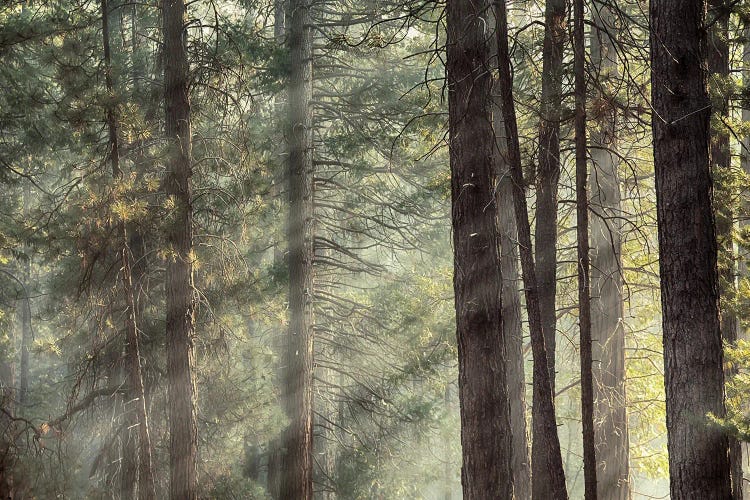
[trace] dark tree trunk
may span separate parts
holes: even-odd
[[[453,239],[454,249],[454,285],[458,349],[462,455],[462,482],[464,499],[511,498],[513,485],[510,464],[511,431],[506,376],[506,364],[501,313],[500,241],[494,212],[491,208],[494,201],[493,161],[495,140],[492,125],[492,77],[490,69],[492,41],[487,29],[489,2],[465,0],[449,0],[447,4],[447,68],[448,87]]]
[[[576,188],[577,231],[578,287],[580,341],[581,407],[585,495],[585,500],[597,500],[596,460],[593,407],[593,393],[591,319],[589,238],[588,231],[589,220],[588,209],[588,185],[586,122],[586,96],[587,92],[585,60],[584,25],[584,9],[583,0],[574,0],[574,68]]]
[[[545,6],[545,33],[543,49],[542,92],[540,106],[539,145],[536,191],[537,206],[536,210],[535,251],[537,276],[539,287],[539,300],[541,317],[549,359],[550,380],[554,391],[555,386],[556,318],[556,298],[558,185],[560,173],[560,128],[562,97],[563,55],[567,32],[566,0],[547,0]],[[545,481],[543,473],[538,479]]]
[[[711,108],[706,85],[705,56],[706,52],[705,1],[663,0],[650,5],[653,126],[664,344],[666,404],[671,497],[675,498],[728,499],[731,495],[727,437],[707,420],[707,412],[722,418],[725,413],[723,397],[724,385],[722,342],[718,305],[717,247],[712,202],[712,184],[709,155],[709,121]]]
[[[507,158],[511,173],[511,180],[513,184],[513,201],[517,224],[521,266],[527,306],[533,358],[534,404],[537,408],[533,421],[533,430],[534,438],[541,453],[534,469],[544,469],[544,474],[549,482],[544,485],[538,485],[533,473],[533,497],[541,499],[567,499],[567,494],[559,440],[555,418],[554,401],[545,342],[544,328],[541,317],[536,276],[532,251],[531,236],[527,204],[524,191],[518,132],[513,97],[513,86],[508,43],[507,10],[504,1],[496,0],[496,10],[498,22],[497,35],[499,81],[501,94],[500,100],[508,145]],[[544,493],[536,491],[543,486]]]
[[[492,92],[496,102],[493,108],[493,125],[495,133],[496,145],[494,158],[497,187],[496,201],[501,244],[502,308],[503,335],[506,352],[506,369],[512,433],[512,448],[511,469],[514,481],[514,498],[518,500],[531,498],[531,461],[526,418],[526,389],[524,363],[523,340],[518,246],[517,242],[518,234],[513,202],[513,186],[507,156],[507,140],[501,108],[499,104],[500,89],[499,80],[495,78]]]
[[[708,34],[708,66],[714,113],[721,118],[712,131],[710,154],[715,176],[718,180],[716,188],[718,195],[714,200],[720,276],[720,319],[723,340],[730,346],[737,342],[738,326],[737,318],[730,307],[736,296],[735,281],[736,268],[732,234],[733,224],[732,200],[736,197],[731,188],[731,161],[729,132],[725,124],[729,117],[729,99],[725,89],[725,82],[729,75],[729,33],[728,26],[730,9],[724,0],[709,0],[709,21],[712,25]],[[739,440],[730,437],[730,458],[732,481],[732,494],[734,499],[742,500],[742,450]]]
[[[555,365],[556,349],[556,295],[558,184],[560,172],[560,127],[563,69],[563,54],[567,32],[566,0],[545,0],[545,33],[543,49],[542,91],[540,109],[539,150],[536,189],[536,226],[535,233],[536,267],[541,325],[544,332],[551,388],[554,398],[556,371]],[[534,498],[543,499],[551,497],[550,470],[546,467],[548,448],[534,438],[532,442],[532,485]],[[532,420],[539,419],[541,410],[536,396],[532,403]]]
[[[194,311],[195,307],[193,273],[193,218],[190,180],[192,173],[191,111],[189,99],[189,67],[187,56],[186,7],[183,0],[164,0],[162,7],[164,44],[166,135],[169,142],[167,170],[164,182],[166,194],[175,203],[167,222],[167,241],[170,252],[167,259],[166,280],[166,294],[167,314],[166,323],[168,398],[168,413],[170,432],[170,499],[175,500],[193,500],[197,498],[197,445],[196,390],[194,378]]]
[[[617,141],[617,113],[611,92],[620,81],[615,43],[617,31],[611,7],[595,3],[592,10],[594,24],[591,40],[591,57],[598,87],[594,94],[596,114],[591,117],[595,123],[590,139],[593,168],[590,174],[591,204],[595,212],[590,225],[591,253],[592,341],[594,388],[594,412],[597,458],[597,487],[599,500],[630,500],[629,469],[629,444],[625,386],[625,334],[623,322],[622,225],[621,197],[618,174]]]
[[[314,180],[312,133],[312,44],[310,0],[289,0],[287,40],[291,59],[289,82],[289,126],[288,130],[289,156],[289,236],[289,308],[290,320],[286,359],[286,407],[290,422],[286,433],[284,474],[281,486],[281,499],[311,499],[313,495],[313,421],[312,398],[313,372],[313,289]]]

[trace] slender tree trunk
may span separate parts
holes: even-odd
[[[120,468],[120,500],[133,500],[136,498],[138,481],[138,444],[135,432],[131,432],[138,424],[138,418],[134,411],[129,408],[131,399],[129,395],[122,395],[122,407],[123,419],[121,431]]]
[[[532,474],[533,484],[532,497],[542,499],[567,499],[567,494],[559,440],[555,418],[554,401],[543,325],[541,317],[536,276],[532,251],[530,226],[524,189],[518,133],[513,96],[513,85],[508,43],[507,13],[505,3],[500,0],[495,0],[498,23],[497,36],[499,80],[501,94],[500,99],[508,146],[507,160],[510,168],[513,191],[514,209],[518,226],[518,238],[522,273],[527,305],[533,357],[534,403],[537,407],[537,411],[533,416],[533,427],[534,439],[541,450],[545,451],[539,458]],[[544,486],[544,493],[540,493],[537,488],[542,489],[534,477],[537,468],[545,470],[545,476],[550,482]]]
[[[567,32],[566,0],[545,0],[545,32],[543,50],[542,91],[540,112],[538,169],[536,187],[536,222],[535,241],[539,304],[542,326],[544,332],[552,392],[554,398],[556,371],[555,365],[556,343],[556,295],[558,184],[560,173],[560,126],[562,95],[563,54]],[[540,441],[534,438],[532,442],[532,479],[533,497],[541,499],[550,498],[552,483],[549,476],[550,472],[546,466],[549,449]],[[532,403],[532,420],[540,418],[539,400],[535,397]]]
[[[140,362],[140,353],[137,322],[137,313],[132,282],[132,273],[127,231],[125,222],[120,221],[117,229],[120,246],[118,251],[121,264],[121,276],[126,307],[125,329],[127,342],[126,347],[127,393],[125,405],[135,404],[135,411],[128,411],[134,418],[127,419],[131,425],[138,427],[138,444],[126,430],[125,456],[130,453],[138,458],[138,499],[149,500],[156,498],[151,453],[151,443],[143,381]],[[109,157],[115,182],[122,181],[123,175],[120,166],[119,139],[118,135],[119,119],[116,105],[109,105],[106,111],[109,134]],[[115,93],[110,42],[109,16],[110,12],[107,0],[101,0],[102,32],[106,91],[114,99]],[[136,481],[135,470],[123,470],[121,498],[134,498]],[[134,460],[131,458],[126,461],[133,464]]]
[[[138,438],[136,432],[139,423],[139,419],[133,404],[136,400],[135,390],[136,386],[131,385],[129,350],[130,321],[126,312],[126,319],[124,323],[126,338],[124,342],[125,348],[123,375],[126,392],[120,396],[122,419],[120,431],[120,500],[133,500],[137,498],[138,484]],[[100,11],[102,26],[103,59],[105,75],[105,89],[110,102],[105,104],[106,122],[108,130],[108,159],[111,165],[114,183],[122,180],[120,165],[119,111],[117,103],[116,76],[113,68],[111,51],[112,39],[117,40],[118,29],[122,19],[120,2],[112,2],[100,0]],[[122,253],[126,246],[123,224],[116,223],[115,233],[116,237],[117,258],[122,272],[126,272]],[[123,290],[127,307],[127,290]]]
[[[493,82],[493,95],[495,102],[493,109],[493,125],[496,141],[494,160],[496,181],[498,185],[496,199],[501,244],[502,308],[503,334],[507,360],[506,369],[512,433],[512,447],[511,468],[514,481],[514,498],[518,500],[530,499],[531,495],[531,462],[526,417],[526,388],[524,366],[523,340],[518,246],[517,242],[518,234],[516,218],[513,202],[513,186],[507,156],[507,139],[502,112],[499,102],[500,92],[499,79],[495,78]]]
[[[462,455],[462,484],[464,499],[511,498],[513,485],[511,473],[511,431],[506,376],[506,363],[501,312],[501,262],[499,252],[500,239],[492,205],[494,201],[494,184],[493,161],[495,141],[492,125],[492,77],[489,68],[492,55],[492,41],[487,29],[489,1],[449,0],[447,4],[447,68],[448,88],[453,237],[454,251],[454,285],[458,349]]]
[[[531,495],[531,462],[528,431],[526,420],[526,386],[524,366],[523,339],[521,307],[519,261],[517,238],[517,226],[513,203],[513,187],[508,166],[503,159],[498,174],[498,193],[496,197],[501,240],[502,312],[504,337],[507,361],[506,367],[512,432],[512,470],[514,481],[514,496],[517,500],[528,499]],[[505,149],[507,141],[499,108],[495,108],[495,130],[498,135],[498,147]]]
[[[585,500],[597,500],[596,460],[593,409],[594,405],[593,394],[591,314],[589,238],[588,231],[589,226],[587,149],[586,126],[586,96],[587,92],[585,60],[584,25],[584,9],[583,0],[574,0],[574,74],[575,120],[576,187],[578,283],[580,343],[581,405],[585,496]]]
[[[285,463],[281,488],[281,499],[311,499],[313,495],[313,421],[312,398],[313,372],[313,297],[314,289],[313,260],[314,210],[314,180],[312,129],[313,120],[311,103],[312,91],[312,44],[310,0],[289,0],[287,38],[291,60],[289,82],[289,126],[288,131],[289,153],[289,254],[289,300],[290,320],[286,359],[286,405],[290,423],[286,432]]]
[[[280,499],[280,489],[284,463],[283,450],[285,437],[283,434],[274,437],[268,444],[268,471],[266,483],[266,488],[272,499]],[[287,6],[285,0],[274,0],[274,40],[280,45],[285,45],[286,29],[286,10]],[[284,247],[281,242],[285,239],[284,229],[278,227],[275,231],[275,241],[273,251],[273,258],[274,266],[281,268],[284,264]],[[283,191],[282,186],[285,179],[286,162],[282,161],[279,165],[283,164],[285,168],[279,168],[275,171],[273,183],[271,187],[271,197],[280,201]],[[285,351],[286,333],[280,331],[274,342],[273,347],[279,355],[280,359],[285,360],[286,355]],[[278,158],[285,158],[286,149],[283,140],[279,140],[278,149]],[[273,99],[275,108],[283,108],[279,99],[276,95]],[[277,373],[279,380],[285,376],[285,367],[282,373]]]
[[[537,206],[536,210],[535,253],[541,317],[549,359],[550,380],[554,392],[556,375],[555,364],[556,340],[556,298],[558,185],[560,173],[560,129],[562,98],[563,55],[567,32],[566,0],[547,0],[545,6],[545,30],[543,50],[542,91],[540,106],[539,151],[536,190]],[[544,472],[538,478],[540,483],[546,481]]]
[[[729,47],[728,38],[729,8],[724,0],[709,0],[709,21],[712,25],[708,34],[708,56],[709,84],[711,88],[715,114],[719,116],[722,123],[716,123],[712,131],[710,155],[715,177],[718,181],[716,188],[719,195],[714,199],[720,280],[721,328],[724,341],[731,345],[737,342],[738,322],[731,305],[736,295],[735,280],[736,270],[732,231],[733,227],[732,192],[730,176],[731,166],[730,141],[729,132],[724,124],[729,117],[729,99],[725,90],[726,80],[729,76]],[[730,437],[730,459],[732,479],[732,494],[734,499],[742,500],[742,451],[740,443],[737,439]]]
[[[166,135],[169,142],[169,155],[164,183],[166,194],[173,201],[174,206],[167,222],[167,241],[170,251],[166,269],[168,414],[170,431],[170,499],[175,500],[193,500],[197,498],[197,445],[196,390],[194,378],[194,329],[193,234],[191,186],[192,164],[191,115],[189,96],[189,67],[187,56],[186,6],[183,0],[164,0],[162,7],[164,44]]]
[[[143,500],[151,500],[156,498],[155,483],[152,456],[152,447],[147,406],[140,359],[140,353],[139,336],[136,317],[137,311],[133,290],[130,250],[126,245],[127,241],[127,236],[124,223],[121,230],[123,242],[123,247],[121,251],[123,286],[126,298],[127,315],[126,320],[127,344],[126,351],[126,362],[128,366],[128,384],[130,400],[135,406],[134,414],[137,418],[138,438],[138,499]]]
[[[750,89],[750,23],[746,22],[743,28],[743,36],[742,69],[743,86]],[[747,135],[742,138],[742,144],[740,158],[741,167],[743,172],[746,176],[750,176],[750,135]],[[738,260],[738,273],[740,278],[745,280],[749,279],[750,275],[747,264],[747,247]],[[740,462],[740,470],[735,470],[735,477],[740,477],[744,479],[744,464],[749,454],[749,447],[747,443],[741,443],[740,447],[744,461]],[[741,117],[743,122],[750,122],[750,107],[743,106],[741,112]],[[747,231],[750,226],[750,222],[745,218],[741,218],[739,223],[740,231]],[[738,338],[744,340],[748,340],[748,335],[745,328],[740,327],[738,330]],[[745,200],[744,213],[750,212],[750,204]],[[742,491],[745,497],[749,496],[747,487]]]
[[[663,0],[650,5],[653,125],[662,302],[666,401],[671,497],[676,498],[726,499],[731,497],[730,473],[727,436],[707,421],[707,412],[723,418],[725,411],[723,398],[724,384],[722,343],[718,305],[717,245],[712,204],[712,185],[709,154],[709,122],[711,105],[707,94],[705,65],[706,43],[705,20],[706,2],[697,0]]]
[[[612,86],[620,81],[614,37],[617,35],[613,13],[608,5],[594,3],[592,11],[594,23],[591,39],[591,55],[598,87],[594,94],[595,102],[590,144],[593,168],[590,174],[591,188],[591,203],[595,212],[590,225],[591,252],[592,344],[594,387],[594,413],[597,459],[597,490],[600,500],[628,500],[630,496],[629,471],[629,444],[625,386],[625,334],[623,322],[623,299],[621,198],[618,173],[617,148],[617,114],[612,95]]]

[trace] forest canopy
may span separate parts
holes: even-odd
[[[742,499],[750,435],[750,271],[750,2],[722,0],[3,0],[0,8],[0,497],[16,499],[505,499]]]

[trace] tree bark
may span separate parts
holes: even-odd
[[[169,142],[167,169],[164,184],[166,194],[174,204],[166,224],[166,233],[169,252],[166,273],[166,296],[167,312],[166,321],[168,400],[168,413],[170,432],[170,499],[175,500],[193,500],[197,498],[197,445],[196,390],[194,376],[194,313],[195,309],[193,267],[193,218],[191,188],[192,164],[191,117],[189,95],[189,66],[187,56],[186,6],[183,0],[165,0],[162,5],[164,45],[166,136]]]
[[[597,459],[597,497],[603,500],[628,500],[630,496],[629,471],[629,442],[625,384],[625,334],[623,320],[622,227],[621,197],[618,172],[617,141],[617,113],[611,93],[620,80],[615,43],[617,30],[610,5],[595,3],[592,10],[594,25],[591,38],[591,54],[597,85],[595,92],[592,121],[596,122],[591,132],[591,152],[593,168],[590,174],[591,194],[590,202],[595,212],[590,225],[591,252],[592,344],[594,387],[594,413]]]
[[[587,120],[586,109],[587,86],[586,82],[584,24],[584,9],[583,0],[574,0],[574,64],[575,128],[577,240],[579,317],[580,343],[581,405],[585,500],[596,500],[597,494],[596,460],[593,409],[594,405],[593,392],[590,276],[588,196],[588,180],[586,124]]]
[[[289,80],[289,126],[288,131],[289,153],[289,236],[289,307],[290,321],[286,357],[286,408],[290,422],[286,434],[284,475],[281,486],[281,499],[311,499],[313,495],[313,416],[312,397],[313,375],[313,307],[314,280],[313,269],[314,201],[314,177],[312,131],[313,121],[311,101],[312,95],[312,42],[310,0],[289,0],[287,41],[291,60]]]
[[[534,439],[540,452],[532,473],[532,497],[542,499],[566,499],[567,495],[564,472],[555,417],[554,401],[544,333],[544,327],[541,316],[536,275],[532,253],[531,236],[527,204],[524,191],[519,142],[513,95],[513,86],[508,43],[507,13],[504,0],[496,0],[498,62],[500,93],[500,100],[508,145],[507,161],[510,167],[513,195],[514,209],[518,226],[518,236],[522,274],[525,291],[533,358],[534,400],[537,410],[533,417],[533,429]],[[549,480],[548,484],[540,485],[534,477],[537,469],[545,469],[544,476]]]
[[[499,79],[495,78],[492,91],[495,102],[493,109],[493,124],[496,142],[494,159],[497,188],[496,202],[501,244],[502,310],[503,334],[507,360],[506,369],[512,433],[512,446],[511,469],[514,481],[514,499],[523,500],[531,497],[531,462],[526,415],[526,386],[524,364],[523,339],[518,246],[517,242],[518,234],[516,218],[513,202],[513,186],[509,165],[507,161],[507,139],[501,107],[499,103],[500,94]]]
[[[459,393],[461,425],[463,495],[465,499],[498,498],[511,498],[513,485],[511,473],[511,430],[506,375],[506,363],[501,312],[500,238],[492,206],[494,201],[493,159],[495,140],[492,125],[492,110],[491,39],[487,29],[489,2],[465,0],[449,0],[447,4],[447,63],[453,234],[454,256],[454,284],[459,370]]]
[[[705,62],[706,49],[705,0],[663,0],[650,5],[653,126],[662,303],[666,401],[671,497],[676,498],[727,499],[731,494],[727,436],[707,421],[707,412],[723,418],[725,411],[723,397],[724,388],[723,357],[718,304],[717,244],[712,206],[712,184],[709,153],[709,123],[711,106],[707,92]]]
[[[556,371],[555,365],[556,341],[556,298],[558,183],[560,174],[560,124],[562,97],[563,55],[567,32],[566,0],[547,0],[545,6],[545,32],[543,48],[542,91],[540,106],[539,145],[538,170],[536,185],[536,220],[535,241],[539,304],[542,326],[544,332],[551,388],[554,398]],[[548,448],[533,438],[532,443],[532,485],[534,498],[551,498],[550,472],[546,465]],[[539,419],[540,408],[538,398],[534,398],[532,405],[532,419]]]

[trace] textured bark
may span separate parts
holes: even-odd
[[[496,202],[501,243],[502,309],[503,334],[507,359],[506,368],[512,437],[512,447],[511,468],[514,481],[514,498],[518,500],[531,498],[531,461],[526,416],[526,388],[524,366],[523,339],[518,246],[517,242],[518,234],[513,202],[513,186],[507,156],[507,140],[501,107],[496,103],[493,109],[493,125],[495,133],[496,145],[494,158],[497,189]],[[497,99],[500,95],[499,80],[494,79],[493,96]]]
[[[492,206],[494,201],[493,155],[495,140],[492,125],[492,78],[490,69],[492,42],[486,29],[489,2],[466,0],[449,0],[447,4],[447,68],[448,88],[453,237],[454,253],[454,284],[459,370],[459,393],[461,425],[463,495],[465,499],[511,498],[513,486],[510,465],[511,431],[506,376],[506,364],[501,313],[500,239]]]
[[[500,100],[508,145],[507,159],[510,167],[513,195],[514,210],[518,227],[518,237],[522,275],[525,292],[533,359],[534,401],[537,409],[533,417],[533,432],[539,453],[532,477],[532,497],[542,499],[567,499],[567,494],[559,440],[555,418],[554,401],[543,324],[540,311],[537,282],[531,243],[531,235],[526,198],[524,192],[519,140],[513,95],[513,85],[508,43],[507,13],[504,1],[496,0],[498,69],[500,93]],[[549,480],[548,484],[538,485],[534,475],[537,468],[545,469],[544,476]],[[543,489],[545,493],[538,493]]]
[[[629,442],[625,384],[625,334],[623,321],[622,228],[621,197],[618,172],[617,141],[617,112],[610,92],[620,79],[614,38],[617,34],[614,17],[608,5],[594,4],[593,14],[594,24],[591,40],[591,57],[599,88],[595,91],[591,120],[596,123],[592,129],[590,143],[593,166],[590,176],[590,202],[594,212],[590,227],[591,253],[592,341],[594,388],[594,420],[596,425],[597,481],[598,498],[602,500],[628,500],[630,496],[629,471]]]
[[[718,305],[717,247],[712,204],[712,185],[709,156],[709,130],[710,104],[707,92],[705,62],[706,46],[705,19],[706,3],[698,0],[663,0],[650,5],[653,125],[662,302],[667,425],[671,497],[676,498],[727,499],[731,494],[727,436],[706,421],[707,412],[722,418],[725,413],[723,397],[723,357]]]
[[[566,0],[545,0],[545,33],[543,49],[542,91],[540,109],[538,171],[536,185],[536,228],[535,233],[536,267],[540,313],[546,348],[552,393],[554,398],[556,371],[555,365],[556,341],[556,295],[558,184],[560,172],[560,121],[562,96],[563,54],[567,31]],[[546,466],[548,448],[534,438],[532,444],[532,485],[534,498],[544,499],[552,497],[550,471]],[[540,418],[539,398],[535,397],[532,403],[532,420]]]
[[[714,112],[719,118],[712,130],[710,154],[713,169],[719,179],[729,179],[731,167],[730,140],[728,129],[722,124],[729,118],[729,97],[723,88],[725,80],[729,77],[729,52],[728,35],[729,8],[724,0],[709,0],[709,21],[712,25],[708,34],[708,68],[710,76],[709,84],[711,88]],[[731,192],[731,185],[727,182],[717,185],[718,196],[714,199],[720,280],[720,317],[722,336],[725,342],[730,345],[737,342],[738,324],[737,318],[730,307],[736,296],[735,280],[736,270],[732,231],[733,227],[733,212],[731,204],[736,195]],[[732,481],[732,498],[742,500],[742,449],[739,441],[735,438],[730,437],[730,458]],[[726,375],[733,375],[730,370]]]
[[[168,414],[170,433],[170,499],[175,500],[193,500],[197,498],[197,445],[196,390],[194,376],[194,313],[195,307],[193,273],[193,217],[190,179],[192,174],[191,112],[189,98],[189,66],[187,58],[186,6],[183,0],[165,0],[162,6],[164,46],[166,134],[169,144],[167,168],[164,184],[166,194],[174,204],[166,224],[167,240],[169,251],[166,273],[166,326],[168,394]]]
[[[586,123],[586,102],[587,90],[585,60],[584,9],[583,0],[574,0],[574,65],[575,129],[577,241],[580,350],[581,396],[581,409],[585,500],[597,500],[596,460],[593,409],[594,405],[593,396],[591,309],[590,280],[589,275],[590,265],[588,228],[589,224],[588,189],[587,183],[588,179]]]
[[[286,357],[286,408],[290,421],[285,438],[285,464],[281,486],[281,499],[311,499],[313,495],[313,421],[312,398],[313,374],[313,288],[314,180],[312,133],[312,44],[310,0],[289,0],[287,40],[290,52],[288,145],[289,149],[289,236],[289,307],[290,321]]]

